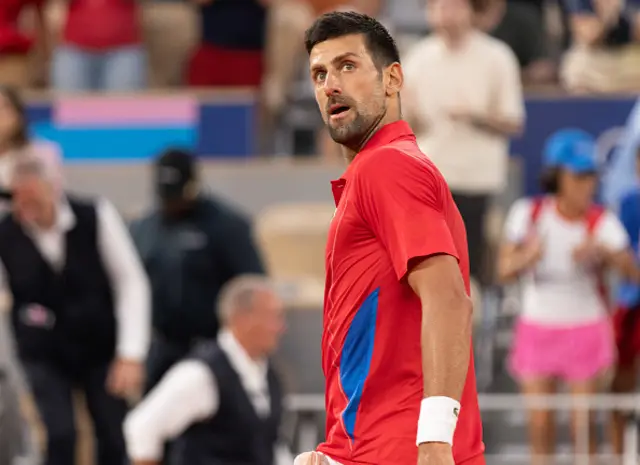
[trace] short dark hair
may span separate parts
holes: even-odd
[[[559,169],[556,167],[551,167],[545,169],[542,173],[540,178],[540,182],[541,188],[543,193],[551,195],[558,193],[559,189]]]
[[[366,45],[375,65],[380,69],[400,61],[400,55],[395,41],[387,29],[377,20],[364,14],[351,11],[347,12],[332,12],[321,15],[305,33],[305,47],[309,54],[316,45],[325,41],[349,35],[364,35]]]
[[[15,148],[22,148],[27,145],[29,141],[29,137],[27,123],[27,118],[25,105],[19,93],[15,88],[8,86],[0,86],[0,93],[8,102],[10,106],[17,115],[19,120],[18,127],[9,142]]]

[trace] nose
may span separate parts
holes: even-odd
[[[341,85],[338,76],[334,73],[328,73],[324,83],[324,91],[327,96],[337,95],[341,94]]]

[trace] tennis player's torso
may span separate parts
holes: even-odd
[[[398,446],[413,455],[419,404],[422,397],[422,377],[420,343],[421,306],[418,299],[408,286],[397,280],[390,258],[382,245],[359,215],[357,201],[346,184],[330,227],[326,252],[326,281],[324,310],[323,365],[327,386],[327,441],[324,451],[344,460],[349,458],[362,463],[396,463],[388,461],[384,456],[398,458]],[[379,450],[382,443],[388,444],[389,451]],[[389,440],[390,427],[396,436]]]
[[[329,229],[325,260],[326,276],[322,349],[323,369],[326,379],[326,400],[327,420],[326,441],[317,448],[345,465],[404,465],[417,462],[416,433],[420,402],[423,396],[420,332],[422,315],[420,301],[408,285],[398,280],[391,259],[383,245],[359,214],[358,199],[347,183],[334,183],[334,191],[339,188],[337,208]],[[481,424],[475,387],[475,374],[471,363],[463,398],[454,454],[458,463],[483,452]]]

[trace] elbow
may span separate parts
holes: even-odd
[[[462,298],[459,304],[459,313],[463,322],[470,332],[473,325],[473,314],[474,310],[473,301],[470,296],[466,295]]]
[[[507,135],[511,137],[518,137],[522,135],[524,131],[524,121],[520,120],[513,120],[515,121],[508,122],[505,127]]]

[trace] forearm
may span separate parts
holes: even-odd
[[[474,115],[471,120],[471,123],[477,128],[486,132],[506,136],[514,136],[519,134],[522,129],[522,123],[512,118],[490,115]]]
[[[605,256],[605,261],[607,265],[613,269],[624,279],[636,283],[640,283],[640,270],[637,265],[632,254],[627,251],[610,253]]]
[[[445,396],[459,401],[465,384],[471,353],[472,305],[470,299],[455,299],[447,301],[434,298],[423,302],[423,316],[421,330],[421,338],[424,397]]]
[[[502,284],[506,284],[516,279],[526,270],[531,266],[530,261],[522,252],[514,251],[513,252],[505,254],[499,258],[498,267],[498,279]]]
[[[116,312],[118,320],[117,343],[117,355],[124,359],[142,361],[146,358],[151,336],[151,313],[150,290],[146,277],[141,275],[131,279],[128,283],[122,282],[115,293],[116,301]]]

